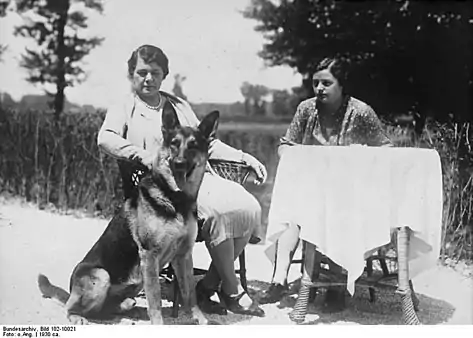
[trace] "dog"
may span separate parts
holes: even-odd
[[[74,325],[84,325],[88,323],[88,319],[102,319],[114,314],[122,313],[132,309],[136,303],[134,299],[141,291],[143,287],[138,250],[137,246],[131,234],[123,208],[118,214],[114,216],[101,236],[85,256],[81,262],[76,265],[71,275],[69,293],[51,283],[46,276],[40,274],[38,278],[38,285],[43,297],[56,299],[66,306],[68,320]]]
[[[184,309],[191,312],[194,320],[201,324],[209,323],[197,305],[195,291],[193,284],[193,266],[192,253],[197,233],[197,214],[196,199],[207,165],[209,142],[215,136],[219,117],[218,111],[214,111],[205,116],[197,128],[185,127],[181,126],[174,108],[167,102],[163,108],[162,123],[163,141],[154,161],[152,168],[143,176],[133,194],[125,202],[119,213],[115,215],[102,235],[78,265],[74,268],[70,280],[70,294],[51,283],[45,275],[39,275],[38,282],[39,288],[44,297],[57,299],[66,306],[68,320],[74,324],[87,324],[89,319],[102,317],[131,310],[136,304],[134,298],[144,289],[148,304],[148,314],[152,324],[163,324],[159,273],[164,266],[171,262],[179,284]]]
[[[129,199],[125,205],[125,212],[130,223],[131,232],[138,246],[145,292],[148,303],[148,313],[152,324],[163,324],[161,309],[161,292],[158,280],[160,271],[167,264],[171,262],[180,288],[184,310],[191,311],[194,319],[200,324],[208,324],[207,320],[197,305],[195,290],[193,284],[193,266],[192,253],[197,233],[197,212],[196,199],[207,167],[209,143],[215,135],[218,123],[219,113],[215,111],[207,115],[196,129],[180,126],[175,110],[163,110],[163,145],[156,158],[151,175],[145,176],[140,182],[137,196]]]

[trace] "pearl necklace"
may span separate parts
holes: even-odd
[[[159,95],[159,101],[157,105],[153,106],[152,106],[148,104],[143,100],[138,96],[140,95],[136,95],[141,102],[145,105],[145,107],[151,110],[159,110],[161,105],[161,101],[162,101],[161,95],[157,94]]]

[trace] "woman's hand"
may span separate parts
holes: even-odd
[[[250,166],[255,172],[257,176],[257,180],[255,182],[256,185],[262,184],[266,181],[267,177],[267,172],[265,166],[253,156],[247,153],[243,153],[242,158],[243,162],[244,162]]]
[[[140,162],[147,170],[151,171],[152,169],[153,163],[155,159],[155,155],[148,152],[145,152],[141,158]]]

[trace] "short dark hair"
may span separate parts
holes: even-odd
[[[348,65],[346,61],[342,58],[336,57],[327,57],[320,61],[317,65],[314,74],[319,71],[323,70],[328,69],[332,74],[338,81],[340,85],[344,87],[347,83],[348,77]]]
[[[137,64],[138,56],[142,58],[144,62],[149,63],[155,62],[160,66],[163,71],[163,79],[168,75],[169,71],[169,62],[167,57],[161,49],[155,46],[151,45],[142,45],[132,52],[131,56],[128,61],[128,72],[129,76],[132,76]]]

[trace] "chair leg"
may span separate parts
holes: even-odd
[[[173,265],[169,264],[166,272],[166,275],[169,280],[173,280],[174,275],[174,271],[172,266]]]
[[[381,268],[383,272],[383,274],[386,278],[389,274],[389,270],[387,266],[386,260],[384,258],[380,258],[379,260]],[[378,250],[378,254],[380,257],[380,253]]]
[[[303,241],[302,246],[301,264],[300,270],[302,275],[304,272],[304,267],[305,255],[306,243],[307,242]]]
[[[312,281],[317,281],[321,272],[322,267],[321,265],[324,257],[320,252],[316,250],[315,255],[314,266],[311,278]],[[318,293],[318,288],[316,287],[311,287],[311,289],[309,295],[309,301],[310,303],[314,302],[316,297]]]
[[[316,253],[315,246],[308,242],[305,248],[304,270],[303,275],[301,280],[301,284],[298,297],[294,308],[289,315],[291,320],[297,323],[303,323],[305,319],[307,312],[307,308],[309,297],[310,290],[312,285],[312,278],[315,261]]]
[[[179,309],[180,297],[179,285],[176,277],[173,270],[173,301],[172,316],[173,318],[177,318]]]
[[[314,302],[317,295],[317,293],[318,289],[314,287],[311,287],[309,294],[308,303],[312,303]]]
[[[368,277],[372,277],[373,273],[373,261],[372,259],[368,259],[366,263],[367,265],[367,273]],[[375,290],[373,287],[369,287],[369,299],[371,303],[375,302]]]
[[[246,267],[245,250],[243,250],[239,256],[239,271],[241,284],[244,290],[248,292],[247,284],[246,271]]]
[[[401,227],[398,231],[398,238],[397,242],[398,246],[398,291],[401,295],[403,318],[405,324],[410,325],[420,325],[420,322],[414,309],[414,306],[411,294],[411,289],[409,285],[409,268],[408,261],[409,239],[409,233],[407,227]]]

